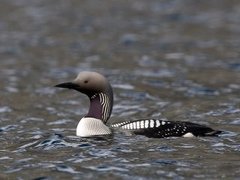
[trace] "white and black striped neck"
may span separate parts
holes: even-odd
[[[98,93],[91,96],[89,96],[90,101],[90,105],[88,113],[85,117],[90,117],[102,120],[105,124],[109,118],[110,118],[112,110],[113,104],[113,100],[112,93],[110,92],[107,94],[100,92],[102,93]]]
[[[81,72],[74,81],[70,82],[62,83],[55,86],[57,87],[64,88],[73,89],[86,95],[89,97],[90,103],[89,111],[85,117],[87,117],[101,120],[105,124],[110,117],[111,115],[113,104],[113,93],[112,88],[110,84],[105,77],[98,73],[94,72]]]

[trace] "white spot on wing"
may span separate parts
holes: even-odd
[[[130,128],[128,129],[133,129],[133,124],[131,123],[129,124]]]
[[[156,127],[159,127],[161,125],[159,121],[159,120],[154,121],[156,122]]]
[[[112,127],[119,127],[119,126],[118,122],[117,124],[113,124]]]
[[[162,125],[165,125],[166,122],[164,121],[162,121]]]
[[[145,128],[148,128],[149,124],[149,120],[145,120]]]
[[[133,129],[136,129],[136,122],[133,122]]]
[[[125,125],[121,127],[124,129],[127,129],[127,126]]]
[[[150,127],[153,128],[154,126],[154,120],[150,120]]]
[[[141,128],[144,128],[144,120],[142,120],[141,123]]]
[[[140,121],[138,121],[136,122],[137,128],[138,129],[140,129]]]

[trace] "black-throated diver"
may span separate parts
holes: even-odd
[[[120,128],[129,131],[134,134],[139,135],[144,135],[148,137],[158,138],[171,137],[177,137],[181,136],[183,137],[204,136],[213,136],[217,135],[221,133],[221,131],[215,130],[209,127],[189,122],[177,121],[170,121],[158,119],[145,119],[130,121],[125,121],[120,123],[116,123],[108,126],[106,124],[111,115],[113,104],[113,93],[112,88],[110,84],[106,78],[102,75],[96,72],[92,72],[84,71],[85,72],[80,72],[75,80],[71,82],[62,83],[55,86],[56,87],[72,89],[76,90],[88,96],[90,100],[90,105],[89,110],[86,116],[81,119],[78,124],[76,131],[76,135],[82,137],[88,137],[100,135],[107,135],[112,133],[112,128]]]

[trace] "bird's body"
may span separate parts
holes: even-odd
[[[189,122],[175,121],[170,121],[158,119],[143,119],[132,121],[124,121],[120,123],[112,124],[108,127],[106,124],[110,117],[112,111],[113,103],[113,93],[112,88],[110,84],[106,78],[102,75],[98,73],[94,72],[81,72],[73,82],[69,82],[56,85],[56,87],[73,89],[85,94],[89,97],[90,102],[90,106],[87,115],[80,120],[77,127],[76,135],[82,137],[88,137],[100,135],[107,135],[112,133],[111,128],[119,128],[130,132],[134,134],[140,135],[144,135],[148,137],[158,138],[171,137],[182,137],[205,136],[214,136],[221,133],[221,131],[214,130],[206,126],[193,123]]]
[[[160,138],[169,137],[178,137],[182,136],[183,137],[204,136],[212,136],[217,134],[221,132],[220,131],[216,131],[210,128],[203,125],[201,125],[189,122],[179,121],[170,121],[158,119],[141,119],[143,120],[138,120],[125,122],[121,123],[113,124],[112,127],[115,127],[130,131],[131,132],[138,135],[144,135],[148,137]]]

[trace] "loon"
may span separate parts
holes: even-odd
[[[221,131],[215,130],[209,127],[189,122],[177,121],[171,121],[160,119],[143,119],[131,121],[126,121],[109,125],[106,124],[111,115],[113,104],[113,91],[111,86],[108,80],[102,75],[96,72],[83,71],[79,73],[76,79],[71,82],[67,82],[56,85],[55,87],[72,89],[80,92],[88,96],[90,102],[90,106],[87,115],[82,118],[78,123],[76,131],[76,135],[82,137],[88,137],[102,135],[109,135],[113,133],[112,129],[117,128],[128,131],[132,134],[141,135],[152,138],[177,137],[183,137],[206,136],[215,136],[221,133]]]

